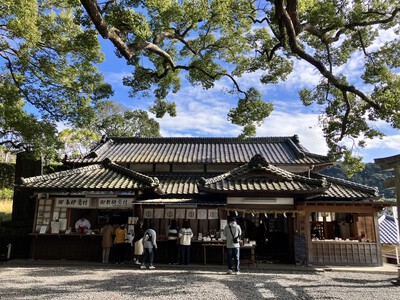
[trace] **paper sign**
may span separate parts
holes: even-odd
[[[186,209],[186,219],[196,219],[196,209]]]
[[[207,219],[207,210],[205,209],[198,209],[197,212],[197,219]]]
[[[218,219],[218,210],[216,209],[209,209],[208,212],[208,219]]]
[[[165,218],[168,219],[174,219],[175,217],[175,209],[173,208],[166,208],[165,211]]]
[[[176,209],[176,219],[184,219],[186,215],[185,214],[185,209]]]
[[[41,226],[40,228],[40,232],[38,233],[42,234],[45,234],[47,230],[47,226]]]
[[[163,219],[164,217],[164,209],[162,208],[160,209],[154,209],[154,218],[157,219]]]
[[[144,210],[143,217],[146,219],[153,219],[153,217],[154,213],[152,208],[145,208]]]

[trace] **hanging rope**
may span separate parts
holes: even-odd
[[[228,212],[235,212],[243,214],[266,214],[264,213],[273,214],[294,213],[298,213],[300,211],[296,210],[286,210],[266,209],[254,209],[228,208],[222,208],[219,210],[224,210]]]

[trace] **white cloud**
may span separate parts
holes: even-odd
[[[168,116],[158,120],[160,124],[161,130],[163,136],[211,136],[226,137],[230,136],[235,137],[241,133],[241,127],[230,124],[226,116],[231,106],[227,101],[227,95],[222,93],[218,93],[212,90],[205,91],[198,87],[185,87],[183,92],[173,100],[177,102],[177,117],[173,118]],[[302,113],[293,107],[289,111],[275,110],[265,121],[263,125],[257,129],[257,136],[292,136],[295,134],[299,135],[301,144],[311,152],[326,155],[327,149],[321,130],[318,126],[318,115]]]
[[[377,38],[375,39],[374,43],[367,48],[367,51],[374,51],[378,49],[376,48],[382,47],[385,43],[389,41],[393,41],[399,38],[399,37],[395,32],[396,27],[398,30],[399,26],[398,24],[397,26],[386,30],[379,30],[379,34]]]
[[[172,96],[168,99],[177,103],[177,117],[172,117],[166,116],[162,119],[158,119],[163,136],[236,136],[240,134],[240,128],[229,123],[226,116],[229,110],[233,106],[229,104],[228,96],[215,90],[204,90],[199,87],[184,87],[178,95]]]
[[[292,136],[296,134],[299,135],[300,143],[311,152],[323,155],[327,154],[328,149],[324,139],[322,131],[318,124],[318,114],[309,114],[293,111],[283,112],[285,111],[274,111],[261,127],[257,131],[259,136]]]
[[[400,133],[396,135],[386,136],[381,139],[376,139],[369,141],[368,142],[366,148],[367,150],[380,149],[390,150],[394,150],[400,153]]]
[[[105,81],[110,84],[114,86],[118,86],[118,88],[130,89],[129,88],[129,87],[124,86],[122,82],[124,77],[129,76],[132,74],[128,72],[104,72]]]
[[[310,86],[314,86],[318,84],[320,80],[321,76],[317,71],[314,66],[303,60],[294,60],[294,68],[293,66],[294,71],[289,75],[286,81],[281,84],[287,88],[290,88],[298,90],[305,88],[309,88]]]

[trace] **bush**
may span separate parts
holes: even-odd
[[[13,189],[5,188],[1,189],[0,190],[0,200],[5,199],[3,200],[13,199],[14,191]]]
[[[7,163],[0,163],[0,189],[4,189],[5,188],[9,189],[13,189],[14,180],[15,174],[15,164]]]

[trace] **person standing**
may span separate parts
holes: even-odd
[[[110,250],[113,244],[113,240],[114,230],[113,226],[109,223],[108,223],[101,229],[100,233],[102,236],[102,249],[103,247],[102,256],[102,262],[105,263],[109,263],[109,258]]]
[[[134,229],[134,240],[133,238],[134,245],[134,262],[139,265],[141,264],[140,259],[142,258],[144,250],[143,249],[143,238],[144,234],[143,223],[143,219],[138,219],[138,220]]]
[[[168,260],[169,264],[176,264],[178,261],[179,241],[179,230],[176,219],[173,219],[168,229]]]
[[[116,258],[116,264],[122,264],[124,260],[125,250],[125,241],[127,233],[127,231],[124,224],[121,224],[115,231],[115,237],[114,242]]]
[[[155,225],[153,222],[148,229],[144,232],[143,243],[143,245],[144,251],[140,268],[144,269],[145,267],[146,269],[146,264],[147,260],[149,263],[148,269],[153,269],[155,268],[153,264],[154,256],[154,252],[157,248],[156,237]]]
[[[226,238],[227,255],[228,263],[228,270],[227,274],[240,274],[240,244],[239,240],[242,233],[241,227],[236,223],[236,217],[228,217],[228,223],[224,229],[224,234]],[[234,269],[232,264],[232,260],[234,260]]]
[[[191,240],[193,236],[193,233],[189,225],[189,221],[185,220],[182,227],[179,232],[180,243],[181,255],[181,264],[184,265],[188,265],[190,260],[190,250]]]

